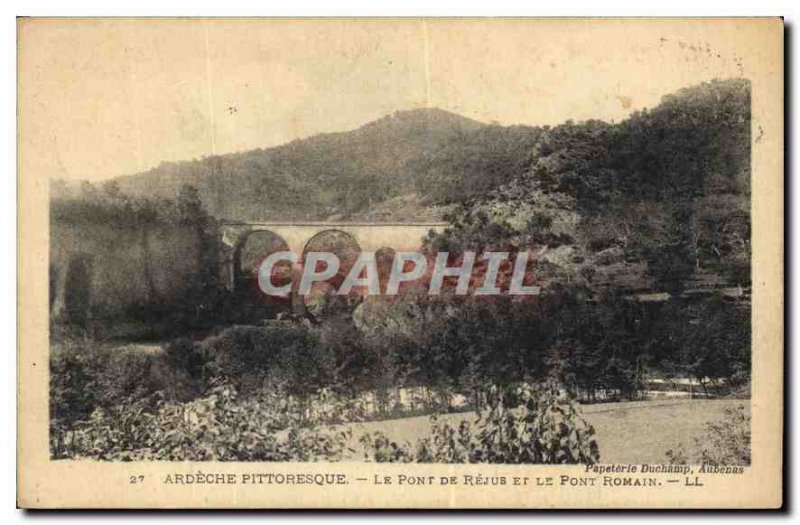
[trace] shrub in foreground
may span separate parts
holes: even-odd
[[[735,407],[725,409],[725,417],[721,420],[707,423],[704,438],[695,440],[696,453],[689,453],[683,445],[667,451],[666,455],[669,462],[673,464],[696,464],[716,466],[751,465],[751,418],[743,404]]]
[[[159,394],[106,409],[96,409],[88,421],[50,442],[54,458],[88,458],[104,460],[243,461],[335,461],[343,456],[350,438],[349,432],[334,427],[319,428],[295,407],[289,406],[285,396],[276,394],[240,399],[235,389],[229,386],[220,386],[211,390],[207,396],[185,403],[164,401]]]
[[[493,387],[488,397],[488,411],[479,412],[476,422],[462,421],[457,427],[433,416],[430,435],[418,440],[414,452],[410,445],[393,442],[381,433],[368,434],[360,438],[368,460],[380,462],[475,463],[532,464],[593,464],[599,460],[599,452],[593,429],[580,415],[575,404],[552,385],[538,386],[523,385],[504,391]]]

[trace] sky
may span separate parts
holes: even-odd
[[[665,93],[715,78],[746,76],[750,65],[742,61],[749,34],[759,28],[729,20],[684,22],[673,21],[453,19],[331,19],[325,20],[205,19],[28,19],[20,22],[18,82],[20,153],[38,177],[97,181],[149,169],[161,163],[274,146],[319,133],[350,130],[395,111],[434,106],[481,121],[504,124],[555,125],[569,119],[619,121],[638,109],[655,106]]]

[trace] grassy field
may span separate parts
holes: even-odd
[[[601,463],[663,463],[667,461],[665,452],[683,444],[688,452],[694,448],[694,438],[703,438],[706,423],[723,419],[725,408],[744,405],[748,413],[750,405],[748,400],[693,400],[683,399],[586,405],[582,407],[584,418],[596,429]],[[365,432],[381,431],[395,441],[415,443],[417,439],[428,433],[429,417],[415,417],[352,425],[356,437]],[[474,413],[444,415],[451,423],[457,423],[463,419],[474,419]],[[355,442],[353,446],[357,451],[350,459],[363,460],[363,449]]]

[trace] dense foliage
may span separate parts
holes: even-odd
[[[365,434],[360,440],[366,451],[367,459],[378,462],[465,463],[536,464],[593,464],[599,460],[598,446],[594,438],[594,429],[581,418],[574,404],[552,385],[534,386],[518,385],[504,389],[493,388],[487,395],[487,410],[477,412],[478,417],[474,423],[464,419],[457,428],[445,421],[432,417],[430,436],[420,437],[414,450],[407,444],[398,444],[381,433]]]
[[[85,329],[92,329],[91,319],[104,321],[98,328],[110,325],[114,320],[143,321],[154,327],[155,335],[164,330],[191,330],[208,324],[222,301],[219,279],[219,234],[216,220],[206,212],[196,189],[190,186],[183,187],[171,198],[132,197],[120,191],[119,184],[113,181],[100,186],[85,184],[77,195],[67,198],[55,196],[51,201],[50,212],[51,254],[50,259],[50,306],[55,321]]]
[[[233,387],[222,386],[212,389],[206,396],[193,401],[180,403],[163,400],[160,395],[133,399],[110,407],[95,410],[86,422],[67,429],[58,427],[51,435],[51,447],[55,457],[86,457],[105,460],[242,461],[297,461],[338,460],[345,451],[350,437],[348,431],[334,427],[318,428],[314,421],[302,417],[302,413],[282,396],[267,393],[240,401]]]
[[[650,377],[692,377],[711,393],[737,393],[749,387],[750,344],[748,319],[737,306],[723,301],[707,301],[684,307],[673,304],[642,305],[619,297],[592,305],[575,296],[559,296],[532,303],[468,301],[458,304],[447,300],[362,304],[352,317],[335,319],[316,325],[276,320],[262,327],[236,325],[200,341],[176,339],[161,353],[149,353],[85,339],[60,336],[51,353],[51,411],[54,424],[68,426],[87,419],[93,412],[157,394],[178,402],[193,399],[220,384],[230,385],[246,396],[277,390],[302,402],[330,392],[344,400],[355,400],[365,391],[381,392],[377,416],[395,414],[392,402],[383,396],[398,388],[424,386],[436,394],[424,404],[430,410],[451,410],[454,396],[460,396],[473,408],[486,407],[488,395],[494,388],[553,380],[584,401],[623,399],[636,399]],[[352,414],[364,415],[363,411],[353,407]]]
[[[603,285],[587,276],[616,260],[623,264],[623,274],[637,274],[636,263],[645,263],[647,271],[639,281],[638,287],[680,292],[694,276],[712,273],[731,285],[750,286],[750,228],[749,217],[750,173],[750,87],[746,80],[716,81],[680,91],[667,97],[653,110],[637,112],[618,125],[595,121],[568,123],[541,131],[526,158],[531,160],[512,177],[485,170],[482,191],[460,201],[460,205],[446,217],[454,225],[450,230],[429,240],[429,245],[465,249],[542,246],[568,248],[569,258],[557,262],[563,274],[559,280],[581,281],[590,286]]]

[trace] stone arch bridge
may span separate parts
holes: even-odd
[[[441,233],[448,224],[447,222],[427,222],[226,222],[221,224],[222,241],[225,248],[222,267],[225,281],[230,290],[234,290],[247,268],[242,265],[253,261],[243,261],[248,256],[265,257],[268,252],[289,250],[302,255],[314,241],[325,235],[335,234],[347,240],[351,246],[360,251],[378,251],[382,249],[390,249],[396,251],[411,251],[419,249],[423,239],[432,231]],[[261,237],[261,248],[255,241]]]

